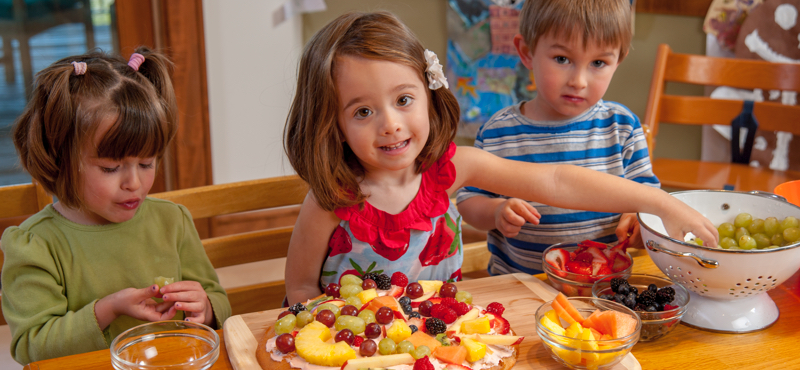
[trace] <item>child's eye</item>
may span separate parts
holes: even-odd
[[[372,111],[370,109],[366,108],[361,108],[356,111],[355,116],[358,118],[365,118],[371,115],[372,113]]]
[[[553,59],[559,64],[565,64],[569,63],[569,59],[563,56],[558,56]]]
[[[141,168],[147,169],[151,169],[154,168],[155,162],[152,162],[148,163],[141,163],[139,164]]]
[[[100,167],[103,172],[106,173],[113,173],[117,171],[119,167],[120,166],[117,166],[112,168],[104,167]]]
[[[398,100],[398,105],[403,106],[405,106],[410,105],[413,100],[413,98],[409,96],[401,96]]]
[[[604,61],[600,60],[596,60],[592,62],[592,66],[596,68],[600,68],[606,65],[606,64]]]

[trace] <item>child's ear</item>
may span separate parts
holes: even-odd
[[[532,67],[532,55],[533,51],[529,47],[520,33],[514,36],[513,42],[523,65],[530,70]]]

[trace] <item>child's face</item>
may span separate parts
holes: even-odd
[[[348,56],[338,58],[334,78],[339,94],[338,124],[345,137],[346,141],[368,173],[384,170],[394,171],[408,169],[414,170],[415,160],[424,147],[430,133],[428,110],[428,89],[412,68],[398,63]]]
[[[532,71],[537,88],[537,95],[525,108],[525,115],[534,120],[562,120],[574,117],[588,110],[602,98],[619,63],[620,50],[618,46],[599,46],[592,42],[587,42],[585,49],[581,38],[569,40],[564,37],[557,37],[550,34],[541,36],[533,52],[529,49],[519,35],[514,39],[524,65]]]
[[[110,123],[104,123],[97,131],[94,138],[93,145],[85,145],[82,154],[82,159],[80,175],[81,185],[82,207],[78,210],[81,220],[72,220],[80,223],[95,224],[103,224],[124,222],[131,219],[134,215],[153,185],[155,175],[156,157],[145,158],[127,157],[119,161],[106,158],[98,158],[96,154],[96,146],[110,126]]]

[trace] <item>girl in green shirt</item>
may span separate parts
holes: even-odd
[[[33,178],[59,200],[16,227],[5,229],[1,243],[5,258],[2,273],[2,309],[12,333],[11,353],[20,364],[51,358],[108,348],[111,340],[124,330],[149,321],[182,319],[217,327],[231,314],[230,304],[204,251],[190,214],[183,206],[146,197],[153,184],[157,166],[176,131],[175,96],[169,76],[170,62],[165,56],[141,47],[128,60],[100,53],[93,53],[62,59],[39,73],[33,98],[15,124],[13,136],[23,166]],[[160,288],[153,280],[160,276],[175,278],[175,282]]]

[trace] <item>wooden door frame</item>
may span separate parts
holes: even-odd
[[[210,136],[202,0],[116,0],[117,30],[121,54],[127,58],[137,46],[144,45],[165,52],[175,64],[172,78],[178,105],[178,132],[163,162],[163,170],[151,192],[183,189],[212,184]],[[209,220],[194,220],[201,238],[209,236]]]

